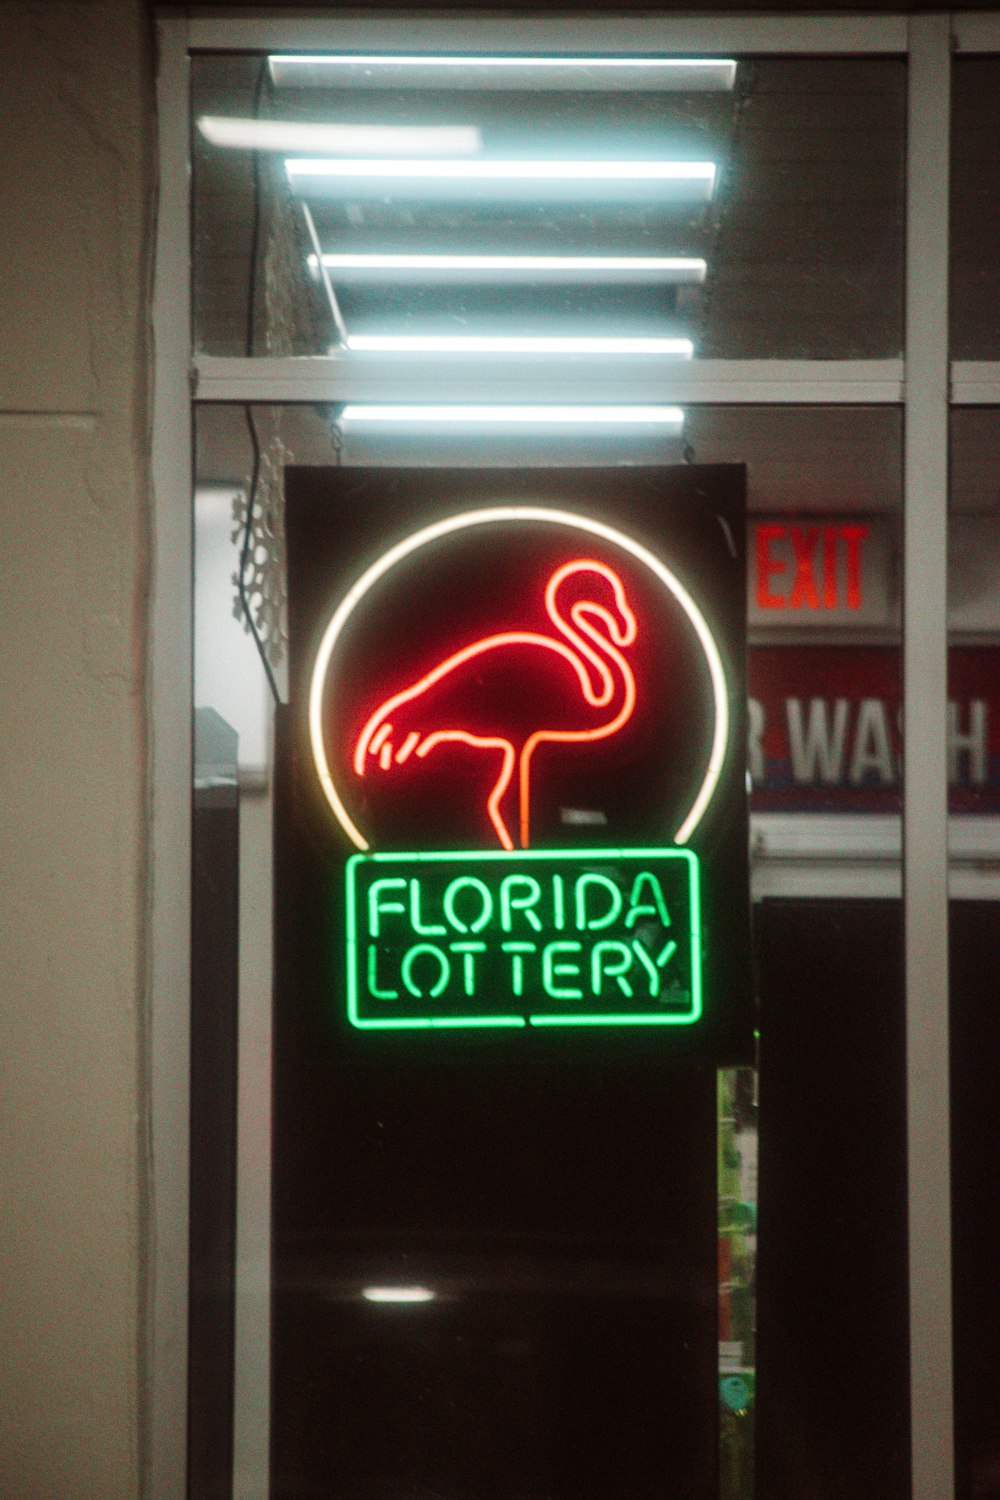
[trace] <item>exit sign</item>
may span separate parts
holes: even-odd
[[[628,850],[396,853],[356,855],[347,862],[347,1011],[352,1025],[360,1029],[556,1026],[689,1026],[701,1019],[702,1007],[699,861],[691,850],[666,848]]]
[[[884,517],[814,516],[755,517],[751,520],[748,553],[748,616],[751,626],[829,629],[836,626],[889,628],[896,618],[898,591],[890,531]]]

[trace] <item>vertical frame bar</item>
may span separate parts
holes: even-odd
[[[233,1500],[268,1500],[270,1464],[271,1250],[271,1122],[273,869],[272,864],[273,797],[270,790],[253,793],[241,789],[240,834],[240,931],[237,1157],[236,1281],[233,1440]]]
[[[954,1487],[950,1210],[950,1151],[948,1014],[947,749],[948,216],[951,37],[949,16],[912,17],[909,24],[904,552],[903,618],[905,735],[903,857],[906,993],[911,1435],[913,1500],[953,1500]]]
[[[150,1109],[147,1312],[145,1472],[146,1492],[157,1500],[182,1500],[187,1488],[187,1384],[191,806],[192,604],[188,133],[188,70],[186,22],[165,20],[157,25],[159,161],[159,197],[153,301],[154,367],[149,674],[149,780],[150,818],[148,944]]]

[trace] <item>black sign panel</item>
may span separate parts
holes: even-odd
[[[723,1061],[748,1056],[747,853],[742,471],[720,468],[551,472],[303,471],[291,475],[288,506],[292,696],[300,814],[326,895],[316,976],[334,1025],[370,1035],[408,1032],[415,1047],[456,1046],[459,1031],[493,1031],[500,1046],[538,1046],[528,1033],[587,1032],[684,1056]]]
[[[597,471],[287,471],[291,705],[279,716],[276,782],[272,1397],[272,1493],[553,1500],[715,1500],[717,1490],[715,1063],[748,1055],[750,1041],[743,639],[745,572],[741,469]]]

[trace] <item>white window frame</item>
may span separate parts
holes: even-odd
[[[901,867],[905,917],[912,1469],[912,1500],[953,1500],[948,1019],[947,613],[946,609],[948,405],[1000,404],[1000,363],[947,363],[949,114],[951,52],[1000,52],[1000,15],[941,15],[565,18],[441,15],[380,12],[323,17],[170,17],[158,21],[159,208],[154,303],[153,548],[150,664],[151,750],[150,1040],[153,1192],[151,1205],[146,1455],[148,1493],[160,1500],[181,1500],[186,1486],[187,1255],[192,641],[191,401],[390,400],[404,393],[397,380],[356,356],[303,360],[194,358],[190,344],[189,57],[193,51],[361,50],[406,48],[506,52],[539,49],[740,54],[904,55],[908,58],[906,361],[704,361],[647,372],[630,381],[627,399],[714,404],[894,404],[904,415],[903,702],[906,726]],[[813,849],[811,862],[797,859],[795,825],[764,824],[763,890],[811,894],[898,894],[901,887],[891,819],[882,834],[856,819],[857,861],[847,866]],[[580,372],[569,365],[546,372],[546,395],[571,400]],[[519,401],[531,398],[525,371],[510,370]],[[601,399],[596,371],[586,372],[586,399]],[[953,894],[987,894],[973,881]],[[462,373],[461,395],[470,400],[469,375]],[[624,398],[619,371],[613,395]],[[498,399],[494,370],[488,396]],[[959,831],[975,848],[975,831]]]

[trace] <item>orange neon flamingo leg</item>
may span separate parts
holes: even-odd
[[[440,743],[460,743],[483,749],[502,749],[503,759],[501,772],[487,800],[487,811],[490,821],[497,833],[502,847],[511,852],[515,847],[500,810],[500,803],[512,779],[516,757],[514,747],[509,740],[499,737],[475,736],[465,731],[454,730],[436,732],[423,741],[415,753],[421,759]]]
[[[583,744],[607,738],[618,732],[631,717],[634,710],[636,699],[635,679],[631,669],[618,654],[614,653],[617,658],[624,688],[623,703],[618,713],[606,724],[586,731],[537,731],[529,737],[522,750],[519,768],[520,830],[521,847],[529,848],[530,820],[530,762],[534,749],[541,743]]]

